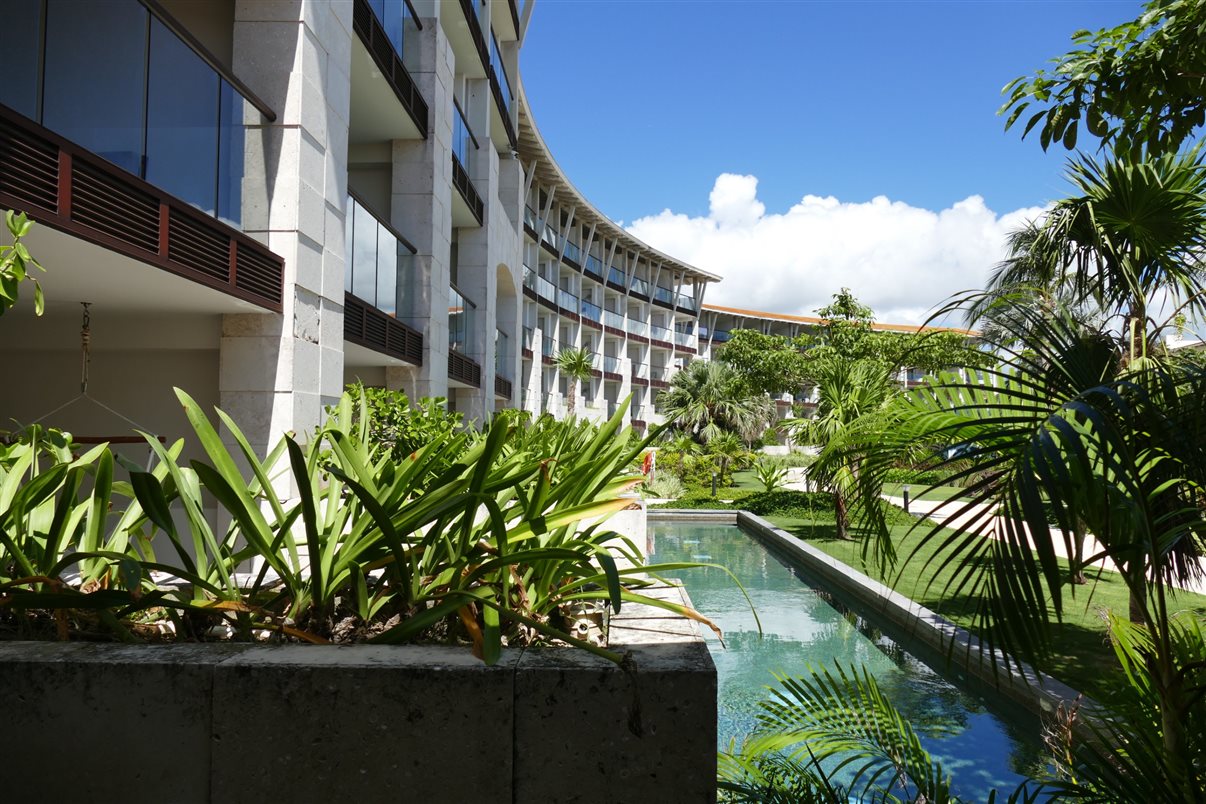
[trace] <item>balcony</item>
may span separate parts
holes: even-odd
[[[643,342],[648,342],[649,334],[649,325],[645,322],[629,318],[626,321],[626,329],[629,335]]]
[[[599,282],[603,282],[604,267],[602,261],[593,255],[588,255],[584,267],[585,274]]]
[[[564,289],[557,289],[556,293],[557,305],[562,315],[571,317],[575,320],[579,320],[579,300],[577,296]]]
[[[610,310],[603,310],[603,322],[605,331],[612,335],[623,336],[626,331],[626,321],[623,315]]]
[[[469,126],[459,105],[454,99],[452,164],[453,184],[457,190],[461,204],[454,196],[453,207],[453,226],[457,227],[482,224],[484,217],[484,204],[473,184],[469,174],[479,145]]]
[[[648,387],[650,383],[649,376],[649,371],[648,367],[641,365],[634,361],[631,363],[630,374],[630,380],[634,386]]]
[[[686,294],[678,293],[676,297],[675,305],[678,309],[694,313],[698,312],[698,305],[694,297]]]
[[[661,286],[655,286],[654,292],[653,301],[661,306],[668,308],[673,309],[676,296],[675,292]]]
[[[501,330],[496,329],[495,342],[495,366],[494,389],[495,396],[510,400],[513,392],[510,336]]]
[[[501,131],[491,131],[496,142],[502,142],[505,138],[512,149],[517,148],[518,140],[513,122],[512,109],[514,98],[511,82],[508,77],[497,38],[491,30],[489,62],[489,75],[491,90],[495,100],[495,108],[492,117],[492,128],[501,128]]]
[[[607,285],[613,289],[624,293],[628,291],[626,274],[621,270],[613,266],[608,268],[607,279]]]
[[[536,235],[538,218],[536,212],[530,205],[525,205],[524,212],[523,222],[528,234],[535,240],[538,236]]]
[[[352,63],[351,131],[353,142],[427,137],[429,128],[429,108],[408,70],[416,66],[412,53],[418,52],[415,39],[422,26],[408,0],[353,0],[353,28],[364,50],[354,48]],[[404,115],[398,114],[394,105],[384,98],[386,89],[399,102]]]
[[[449,346],[448,371],[449,379],[474,388],[481,388],[481,365],[466,355],[474,340],[476,317],[476,305],[466,297],[454,286],[449,285],[450,297],[448,312]]]
[[[674,333],[667,328],[650,324],[649,332],[649,336],[654,345],[668,349],[673,348],[673,343]]]
[[[348,194],[345,222],[345,340],[373,350],[418,365],[422,362],[423,337],[420,333],[396,319],[410,312],[413,277],[413,246],[354,195]]]
[[[524,266],[523,286],[524,292],[528,297],[538,301],[541,305],[553,310],[557,310],[557,288],[549,281],[540,276],[528,266]]]
[[[8,36],[4,81],[0,83],[0,194],[4,206],[23,210],[36,220],[103,247],[273,310],[280,310],[283,262],[260,244],[241,235],[245,126],[276,120],[275,114],[167,14],[133,1],[115,4],[8,4],[5,30],[38,32],[19,44]]]
[[[529,359],[533,358],[534,340],[535,334],[533,328],[524,326],[523,330],[522,353],[522,358]]]
[[[649,300],[649,283],[645,280],[634,277],[631,284],[631,292],[645,300]]]
[[[671,374],[671,369],[666,366],[652,366],[650,369],[650,384],[653,388],[662,389],[668,388]]]
[[[582,322],[596,329],[602,329],[602,310],[599,306],[582,299],[580,302],[580,312]]]
[[[674,338],[674,346],[676,351],[694,354],[698,351],[693,343],[694,337],[694,333],[675,330],[673,334]]]
[[[542,336],[541,352],[542,356],[542,363],[546,365],[551,365],[555,363],[555,344],[553,336],[547,334]]]
[[[621,382],[623,378],[620,372],[620,358],[613,356],[604,355],[602,359],[602,366],[603,378],[608,381]]]
[[[581,263],[581,250],[579,245],[575,242],[566,238],[565,247],[562,257],[562,259],[568,262],[575,268],[579,267]]]

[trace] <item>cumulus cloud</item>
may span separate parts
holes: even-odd
[[[973,195],[938,212],[879,197],[863,203],[842,202],[835,198],[807,195],[784,213],[769,213],[757,197],[757,177],[722,173],[717,179],[709,197],[709,214],[695,218],[669,210],[633,221],[627,229],[646,243],[695,266],[723,276],[723,281],[709,286],[705,303],[810,316],[845,285],[884,322],[919,323],[926,319],[933,307],[957,291],[982,287],[988,272],[1004,255],[1005,235],[1041,213],[1042,208],[1027,208],[1000,215],[987,208],[981,196]]]

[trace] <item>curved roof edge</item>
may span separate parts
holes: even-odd
[[[698,268],[658,250],[638,239],[591,204],[562,171],[543,140],[530,109],[521,77],[519,77],[517,99],[519,103],[518,114],[519,119],[518,146],[521,163],[534,162],[536,177],[544,183],[554,185],[558,194],[567,193],[576,207],[575,218],[597,224],[607,229],[606,236],[617,240],[630,248],[646,253],[650,257],[691,277],[714,282],[722,280],[721,276]]]
[[[752,310],[704,303],[700,312],[710,312],[726,314],[741,317],[814,325],[825,323],[825,319],[817,317]],[[909,324],[900,324],[873,322],[870,327],[876,331],[884,331],[908,333],[933,332],[952,332],[971,337],[979,337],[979,331],[942,326],[929,326]]]

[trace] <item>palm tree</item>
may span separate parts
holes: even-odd
[[[730,468],[741,463],[749,453],[745,445],[736,433],[728,432],[723,432],[709,440],[706,447],[708,453],[716,462],[722,482],[727,485],[731,479]]]
[[[580,382],[585,383],[593,376],[593,354],[588,350],[581,348],[569,348],[560,350],[556,357],[556,363],[559,371],[567,380],[567,416],[572,418],[575,414],[577,387]]]
[[[886,367],[874,361],[849,361],[835,358],[821,362],[815,369],[819,397],[814,417],[807,419],[788,420],[787,426],[804,442],[822,447],[822,452],[839,443],[847,433],[857,427],[868,428],[897,391]],[[848,538],[849,521],[847,499],[854,485],[857,472],[857,461],[832,460],[815,464],[811,471],[816,479],[830,487],[834,499],[837,535],[842,539]]]
[[[1071,305],[1090,303],[1121,318],[1120,330],[1127,334],[1126,362],[1145,356],[1149,345],[1182,308],[1192,313],[1206,313],[1206,303],[1201,294],[1206,267],[1201,259],[1206,247],[1206,170],[1200,153],[1190,152],[1136,162],[1114,157],[1102,165],[1088,157],[1071,162],[1069,177],[1077,194],[1056,203],[1042,221],[1015,234],[1011,241],[1011,258],[1002,263],[991,277],[989,290],[998,293],[1025,287],[1047,289]],[[1176,310],[1161,323],[1150,319],[1152,309],[1166,294]]]
[[[897,558],[878,499],[885,473],[902,455],[959,445],[970,468],[947,462],[954,483],[967,482],[954,497],[940,504],[936,517],[961,512],[944,527],[920,522],[914,529],[920,544],[938,544],[943,563],[954,571],[947,588],[973,599],[975,620],[988,645],[1033,661],[1050,649],[1049,617],[1069,604],[1059,553],[1072,553],[1073,541],[1091,532],[1101,549],[1086,562],[1108,561],[1117,567],[1130,592],[1136,628],[1113,628],[1136,688],[1128,709],[1107,710],[1096,726],[1104,741],[1075,747],[1076,778],[1059,786],[1080,796],[1106,790],[1124,800],[1197,800],[1205,786],[1206,731],[1197,726],[1206,718],[1206,651],[1200,622],[1185,624],[1176,617],[1177,588],[1201,579],[1206,530],[1206,364],[1148,359],[1123,364],[1136,339],[1130,331],[1086,335],[1082,322],[1033,310],[1018,312],[999,347],[1001,366],[919,387],[891,405],[875,430],[852,431],[820,460],[830,470],[858,461],[856,513],[875,536],[871,551],[886,567]]]
[[[676,419],[677,425],[705,443],[727,430],[738,433],[748,444],[764,431],[774,414],[774,406],[766,395],[752,393],[742,382],[739,374],[727,364],[708,361],[693,361],[672,377],[670,388],[659,395],[657,405],[667,419]]]

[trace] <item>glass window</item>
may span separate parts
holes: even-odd
[[[42,0],[6,0],[4,12],[4,44],[0,51],[0,102],[31,119],[38,120],[38,85],[39,56],[42,39]]]
[[[142,175],[148,12],[142,5],[126,0],[90,0],[87,4],[65,0],[48,0],[47,6],[43,124],[136,175]]]
[[[245,157],[245,140],[244,117],[251,105],[229,84],[223,79],[220,83],[220,104],[217,190],[218,196],[218,207],[217,216],[226,223],[237,228],[241,228],[241,210]]]
[[[150,36],[150,64],[147,93],[146,180],[212,215],[216,213],[217,187],[219,87],[220,80],[216,72],[198,58],[189,47],[157,20],[152,20]]]
[[[345,277],[344,288],[346,293],[351,293],[353,289],[353,254],[354,228],[357,205],[350,195],[346,198],[345,215],[344,243],[345,247]]]

